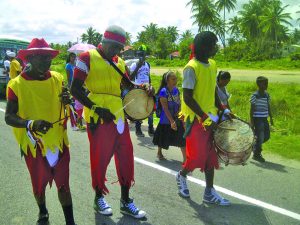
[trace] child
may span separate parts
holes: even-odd
[[[162,108],[160,116],[160,120],[156,130],[154,134],[153,143],[158,146],[157,156],[159,160],[164,160],[165,158],[162,153],[162,148],[167,149],[171,146],[176,146],[181,148],[183,159],[183,163],[186,159],[185,150],[185,140],[183,137],[184,130],[182,122],[178,118],[178,114],[180,110],[180,92],[176,86],[177,82],[177,78],[174,72],[169,71],[163,75],[160,87],[157,93]]]
[[[261,151],[262,153],[262,144],[269,140],[270,136],[269,124],[267,119],[269,115],[271,124],[273,126],[273,120],[270,107],[270,96],[266,91],[268,87],[268,79],[262,76],[258,76],[256,80],[257,86],[258,86],[258,90],[252,94],[250,101],[251,105],[250,112],[250,122],[255,131],[256,138],[256,143],[253,150],[253,159],[260,162],[265,162],[265,160],[262,156]]]

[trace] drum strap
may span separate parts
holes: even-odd
[[[131,84],[132,84],[132,83],[128,77],[111,61],[113,60],[108,59],[105,55],[103,51],[101,49],[97,48],[97,50],[102,57],[103,58],[108,61],[113,68],[127,81]]]

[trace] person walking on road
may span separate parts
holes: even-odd
[[[137,56],[139,57],[139,61],[136,63],[132,63],[130,67],[130,79],[135,81],[136,84],[140,85],[144,84],[148,84],[151,85],[150,66],[150,64],[145,60],[146,58],[146,46],[142,44],[137,52]],[[148,132],[149,136],[153,136],[154,134],[153,119],[153,112],[148,118]],[[139,137],[143,137],[145,136],[142,131],[141,128],[142,121],[136,121],[135,124],[136,131],[136,135]]]
[[[185,150],[186,152],[185,145],[186,145],[185,140],[183,137],[184,132],[184,128],[182,122],[178,117],[180,110],[181,103],[180,102],[180,93],[177,87],[177,79],[176,74],[172,71],[167,71],[162,77],[161,84],[159,89],[157,93],[159,103],[158,105],[161,110],[159,108],[160,114],[160,120],[156,130],[154,134],[153,143],[158,146],[157,158],[160,160],[166,160],[162,153],[162,149],[167,149],[171,146],[175,146],[180,147],[182,153],[183,159],[184,164],[186,157]]]
[[[262,144],[270,139],[270,131],[268,119],[270,115],[270,122],[272,126],[274,125],[272,116],[271,111],[270,103],[271,99],[269,93],[267,93],[268,83],[268,77],[260,76],[256,78],[256,83],[259,89],[251,95],[250,101],[251,105],[250,110],[250,124],[254,129],[256,137],[256,141],[255,145],[253,149],[253,159],[260,162],[266,162],[262,155]]]
[[[95,191],[94,208],[96,212],[105,215],[112,215],[112,209],[106,201],[104,197],[109,191],[105,184],[107,167],[113,155],[114,155],[118,179],[121,189],[120,209],[121,213],[130,215],[135,218],[143,218],[147,215],[144,211],[137,208],[133,200],[129,196],[129,190],[134,182],[134,169],[133,146],[130,138],[129,127],[124,114],[121,96],[121,86],[125,84],[125,63],[121,58],[117,56],[123,48],[126,42],[126,33],[123,28],[113,25],[106,29],[102,43],[97,49],[92,49],[87,52],[81,53],[77,61],[74,73],[74,78],[71,87],[71,92],[75,98],[81,102],[84,106],[84,114],[87,125],[87,131],[90,144],[90,160],[91,166],[92,186]],[[84,83],[89,92],[88,96],[81,90]],[[122,77],[117,71],[123,74]],[[127,80],[130,81],[127,75]]]
[[[216,77],[217,69],[215,61],[211,59],[217,52],[217,38],[214,33],[207,31],[203,31],[195,36],[194,41],[194,52],[195,57],[190,60],[184,69],[183,76],[183,93],[182,114],[186,123],[186,160],[183,165],[183,169],[177,173],[176,178],[178,189],[178,193],[183,197],[188,198],[190,195],[186,179],[187,174],[197,168],[205,173],[206,186],[203,198],[203,202],[221,205],[230,205],[230,202],[219,195],[214,188],[214,170],[219,168],[218,158],[213,143],[213,138],[212,134],[218,120],[217,109],[215,102],[217,96],[216,87]]]
[[[48,184],[51,186],[54,179],[57,187],[59,200],[61,204],[67,225],[74,225],[73,209],[70,189],[69,184],[69,163],[70,161],[69,146],[65,123],[66,119],[63,112],[64,106],[70,103],[70,97],[68,93],[63,90],[63,76],[57,72],[49,71],[52,59],[58,55],[59,51],[52,49],[44,39],[38,39],[36,38],[32,40],[27,49],[20,50],[19,57],[25,60],[29,63],[25,70],[21,74],[15,78],[10,80],[8,84],[7,106],[5,116],[6,123],[13,127],[13,131],[21,150],[21,154],[25,157],[26,164],[30,174],[34,196],[39,208],[39,213],[37,223],[38,225],[49,224],[49,214],[46,205],[45,189]]]

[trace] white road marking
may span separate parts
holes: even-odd
[[[295,219],[300,221],[300,214],[278,207],[268,203],[249,197],[227,189],[225,188],[214,185],[215,189],[218,191],[230,196],[241,200],[258,206],[272,211],[281,214]],[[172,170],[162,166],[156,164],[145,160],[140,158],[134,157],[134,160],[139,163],[153,168],[161,171],[175,176],[177,172],[177,171]],[[204,187],[205,187],[205,181],[189,176],[187,176],[187,179],[192,182],[200,185]]]
[[[254,198],[243,195],[225,188],[214,185],[215,189],[220,192],[230,196],[241,200],[258,206],[272,211],[281,214],[295,219],[300,221],[300,214],[284,209],[262,201],[258,200]],[[177,171],[172,170],[167,168],[148,161],[135,157],[134,156],[134,160],[139,163],[153,168],[161,171],[175,176],[177,172]],[[187,179],[192,182],[200,185],[204,187],[205,187],[205,182],[199,179],[189,176],[187,176]],[[1,108],[0,107],[0,111],[5,112],[5,110]]]

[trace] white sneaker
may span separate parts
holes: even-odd
[[[218,194],[214,188],[211,188],[211,193],[209,194],[205,194],[204,192],[203,201],[203,202],[212,204],[216,204],[222,206],[229,206],[231,204],[229,200],[225,199]]]
[[[104,198],[105,197],[101,197],[97,199],[95,199],[94,204],[94,208],[96,212],[98,212],[103,215],[112,215],[112,210],[111,208],[107,203]]]
[[[146,216],[146,212],[136,207],[133,201],[133,199],[129,199],[129,202],[126,202],[121,199],[120,202],[120,209],[121,213],[132,216],[133,217],[139,219],[144,218]]]
[[[180,170],[176,175],[176,179],[178,188],[178,192],[181,197],[188,198],[190,197],[189,190],[187,186],[186,179],[187,178],[181,175],[180,174]]]

